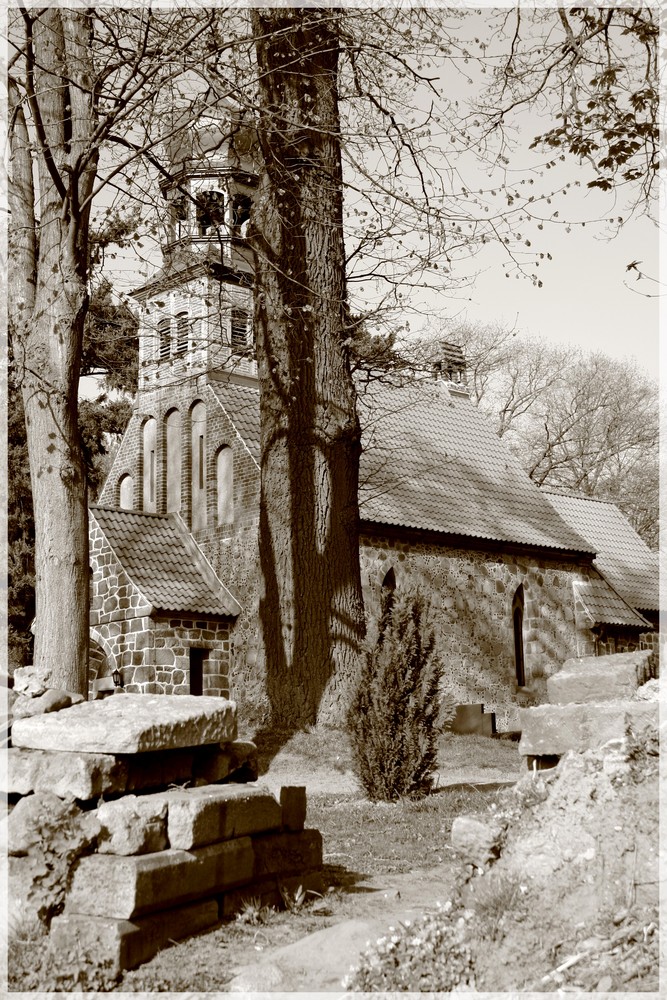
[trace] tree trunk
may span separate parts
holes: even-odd
[[[357,674],[364,624],[358,549],[358,480],[360,429],[346,343],[345,269],[342,224],[342,177],[337,93],[338,43],[335,13],[297,8],[255,10],[252,14],[259,73],[260,105],[260,140],[263,162],[254,219],[256,270],[255,325],[260,382],[261,448],[260,562],[263,578],[260,617],[273,722],[290,727],[343,719]]]
[[[36,613],[35,670],[51,686],[86,693],[89,615],[88,596],[88,533],[86,479],[77,423],[77,398],[84,320],[87,307],[88,229],[91,191],[98,159],[89,145],[94,126],[89,15],[85,12],[45,9],[37,13],[23,12],[26,49],[25,95],[13,83],[9,86],[12,117],[10,173],[10,323],[16,367],[24,401],[35,524]],[[32,179],[36,163],[37,185]]]

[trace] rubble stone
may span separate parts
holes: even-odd
[[[25,718],[62,710],[72,705],[72,695],[67,691],[60,689],[47,689],[42,695],[34,697],[20,695],[14,704],[13,709],[14,719]]]
[[[128,857],[96,854],[82,858],[76,868],[66,903],[65,914],[73,913],[127,919],[170,908],[202,898],[211,897],[250,880],[253,871],[254,855],[250,838],[244,837],[197,849],[189,852],[171,849],[155,853]]]
[[[36,749],[121,754],[190,747],[203,744],[228,742],[236,739],[236,706],[225,698],[211,697],[126,694],[123,698],[113,697],[97,701],[90,701],[74,706],[65,714],[55,713],[17,720],[12,729],[13,745]]]
[[[151,853],[163,850],[167,847],[167,803],[158,801],[154,796],[140,796],[129,795],[114,801],[103,803],[97,810],[97,816],[101,829],[98,844],[98,851],[103,854],[130,855]]]
[[[490,823],[468,816],[458,816],[453,821],[451,833],[451,843],[464,862],[482,868],[498,857],[502,830],[498,824]]]

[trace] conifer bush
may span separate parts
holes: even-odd
[[[419,592],[397,596],[392,589],[383,588],[377,643],[367,652],[358,687],[349,710],[347,722],[351,745],[354,771],[368,797],[373,801],[394,801],[404,796],[421,797],[430,791],[437,764],[442,666],[436,653],[433,633],[424,626],[425,599]]]

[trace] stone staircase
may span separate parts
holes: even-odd
[[[9,859],[9,912],[31,914],[47,926],[57,947],[120,972],[147,961],[172,940],[190,936],[235,914],[249,897],[276,906],[299,890],[322,892],[322,840],[319,831],[305,829],[306,795],[304,787],[282,787],[279,799],[257,781],[255,745],[236,741],[236,709],[232,702],[213,697],[120,695],[13,722],[6,788],[10,806],[6,831]],[[45,886],[43,874],[46,869],[58,870]]]
[[[554,766],[561,756],[569,751],[580,753],[590,749],[598,749],[611,740],[624,738],[628,730],[640,739],[645,735],[657,733],[659,721],[657,692],[649,688],[650,697],[643,697],[642,687],[657,676],[657,657],[650,649],[597,657],[575,658],[565,661],[560,671],[547,679],[547,704],[520,710],[521,738],[518,751],[526,758],[529,767]]]

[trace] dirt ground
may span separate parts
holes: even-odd
[[[142,969],[129,973],[119,991],[179,989],[174,970],[186,962],[200,970],[218,968],[215,987],[202,976],[179,988],[241,992],[340,991],[343,980],[366,947],[391,928],[402,928],[447,901],[451,921],[470,956],[470,970],[458,989],[490,992],[659,994],[658,871],[658,740],[652,745],[619,742],[599,752],[566,756],[555,770],[524,774],[514,787],[493,794],[492,815],[504,830],[499,858],[484,870],[465,865],[451,853],[438,868],[364,878],[300,911],[255,923],[252,913],[231,932],[219,930],[168,949]],[[348,772],[329,768],[308,769],[308,790],[348,792],[354,781]],[[286,755],[261,779],[277,785],[298,782],[295,763]],[[486,781],[500,777],[486,770]]]

